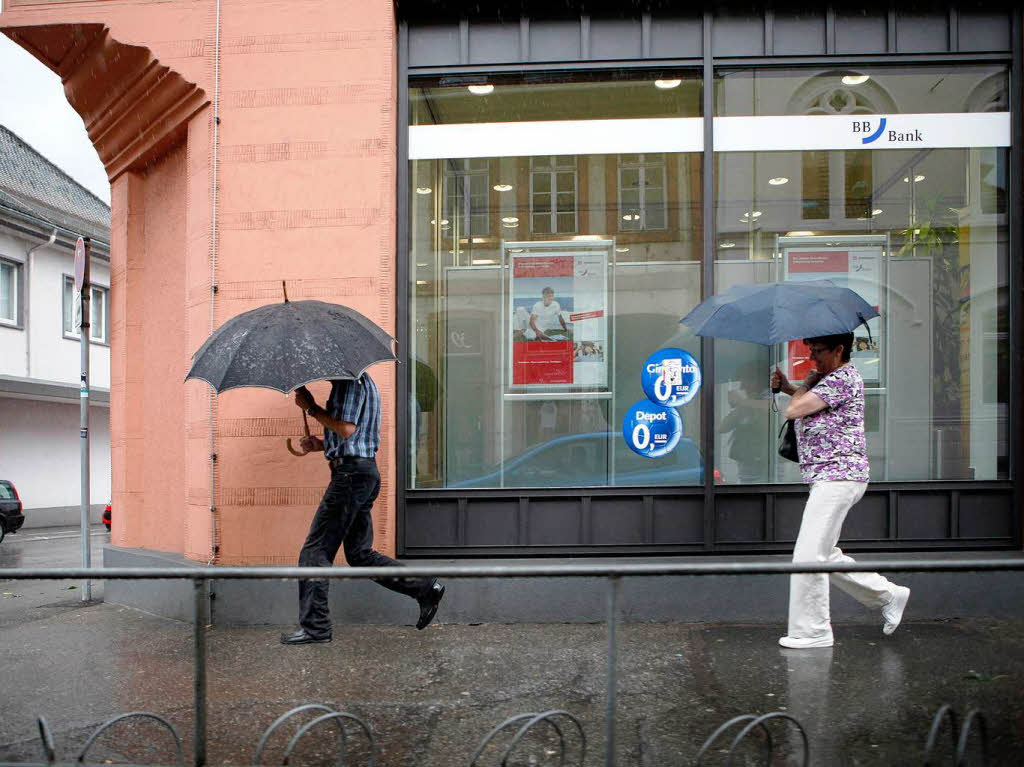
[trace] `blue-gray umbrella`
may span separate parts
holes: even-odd
[[[879,315],[878,311],[852,289],[838,286],[827,280],[736,285],[722,294],[706,299],[683,318],[681,323],[693,328],[697,335],[772,345],[798,339],[845,333]]]
[[[195,354],[186,380],[194,378],[206,381],[219,393],[238,387],[262,387],[288,393],[306,384],[319,380],[356,379],[368,366],[381,361],[397,361],[392,337],[360,313],[346,306],[311,300],[289,302],[286,297],[284,302],[265,306],[237,315],[215,331]]]

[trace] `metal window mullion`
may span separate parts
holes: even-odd
[[[704,124],[704,137],[702,179],[703,241],[704,249],[702,261],[702,299],[714,294],[714,261],[713,257],[715,233],[714,208],[714,64],[712,45],[712,12],[705,9],[702,20],[703,50],[703,71],[702,108]],[[701,397],[702,426],[700,440],[704,457],[704,496],[703,543],[705,551],[715,547],[715,502],[713,476],[715,464],[713,433],[714,405],[713,392],[705,388]],[[714,345],[710,338],[701,338],[701,356],[704,380],[714,382]]]
[[[1009,479],[1016,480],[1022,475],[1020,436],[1024,427],[1024,409],[1020,404],[1022,393],[1021,377],[1024,373],[1024,349],[1021,338],[1022,291],[1024,287],[1024,273],[1020,259],[1013,257],[1020,247],[1022,234],[1021,219],[1021,208],[1024,203],[1021,178],[1022,152],[1021,144],[1024,139],[1024,111],[1021,104],[1022,72],[1024,65],[1024,54],[1021,41],[1022,29],[1020,13],[1012,13],[1013,60],[1010,69],[1011,147],[1008,175],[1009,197],[1008,203],[1009,221],[1008,245],[1010,300],[1009,331],[1011,340],[1011,364],[1009,372],[1008,433],[1008,465]],[[1012,519],[1014,543],[1020,547],[1022,535],[1022,493],[1019,481],[1013,481],[1013,508],[1017,510]]]

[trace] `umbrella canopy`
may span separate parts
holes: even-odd
[[[340,305],[311,300],[290,302],[286,300],[282,303],[264,306],[236,316],[217,329],[196,353],[186,380],[195,378],[206,381],[219,393],[237,387],[262,387],[288,393],[307,383],[328,379],[355,379],[369,366],[380,361],[396,361],[393,338],[364,316],[352,309]]]
[[[681,323],[689,326],[700,336],[729,339],[771,345],[797,339],[845,333],[879,315],[876,309],[850,288],[837,286],[829,280],[817,280],[738,285],[723,293],[706,299],[682,319]]]

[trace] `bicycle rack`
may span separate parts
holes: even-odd
[[[564,710],[552,710],[541,713],[524,713],[509,718],[491,730],[474,752],[468,767],[475,767],[480,756],[486,748],[498,734],[516,724],[524,721],[512,738],[503,755],[500,764],[505,767],[515,748],[527,733],[541,721],[549,725],[556,731],[560,746],[559,763],[560,767],[565,766],[567,752],[565,735],[555,718],[566,718],[575,726],[580,738],[579,767],[584,764],[587,743],[585,733],[579,719]]]
[[[990,759],[986,719],[978,708],[970,709],[964,719],[962,727],[958,728],[956,711],[949,705],[944,703],[934,715],[925,744],[924,767],[932,767],[935,748],[943,723],[948,720],[950,725],[951,745],[954,750],[954,767],[965,765],[966,752],[973,726],[977,722],[982,750],[982,765],[990,765]]]
[[[809,742],[805,729],[797,719],[788,713],[779,711],[758,716],[752,714],[748,714],[735,717],[720,725],[705,741],[697,755],[695,767],[699,767],[702,760],[716,740],[724,734],[730,728],[745,722],[745,725],[733,740],[727,754],[726,767],[732,764],[737,747],[754,729],[760,728],[765,734],[767,743],[767,753],[770,757],[774,750],[774,746],[771,734],[765,722],[775,719],[785,719],[795,726],[801,737],[803,758],[802,765],[806,767],[810,764],[809,751]]]
[[[361,719],[349,713],[337,711],[324,704],[308,704],[294,708],[277,718],[264,732],[257,746],[252,765],[260,765],[264,748],[274,731],[289,719],[300,713],[307,711],[320,711],[321,715],[301,726],[290,740],[284,751],[282,765],[288,766],[292,752],[301,738],[313,729],[325,723],[333,721],[337,723],[339,735],[339,760],[336,767],[346,767],[347,735],[344,728],[344,721],[352,721],[359,725],[365,733],[370,746],[370,754],[368,758],[368,767],[374,767],[376,755],[376,742],[371,728]]]
[[[177,761],[178,767],[184,767],[184,760],[181,740],[177,732],[168,720],[156,714],[149,712],[137,711],[117,715],[98,727],[89,737],[77,756],[75,761],[81,764],[85,762],[86,753],[102,733],[116,723],[130,719],[151,719],[164,726],[173,736],[177,752]]]

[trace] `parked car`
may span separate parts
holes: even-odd
[[[12,482],[5,480],[0,480],[0,542],[4,539],[7,533],[13,533],[19,530],[24,523],[23,506],[16,489]]]
[[[651,459],[639,456],[626,449],[620,432],[594,432],[562,436],[529,448],[519,455],[506,461],[504,468],[492,466],[477,476],[452,482],[447,487],[454,489],[500,487],[503,478],[505,487],[616,486],[697,486],[703,483],[703,461],[698,448],[689,438],[683,438],[672,452],[663,458]]]
[[[111,505],[109,502],[105,507],[102,516],[102,521],[106,528],[108,532],[111,530]]]

